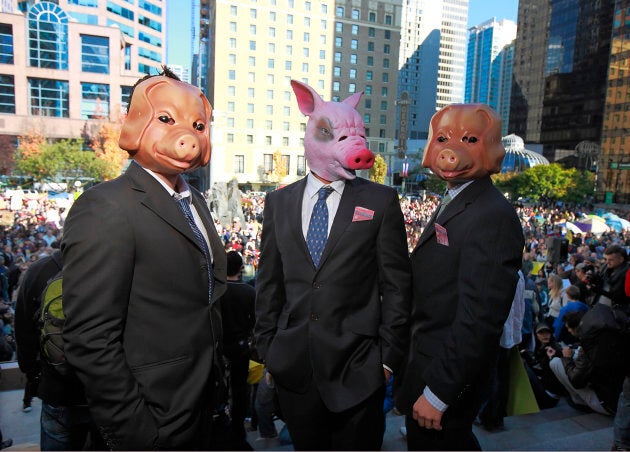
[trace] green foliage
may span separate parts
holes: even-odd
[[[432,193],[441,194],[445,193],[446,189],[446,182],[437,177],[435,174],[431,173],[425,181],[425,186],[428,191]]]
[[[369,179],[374,182],[384,184],[387,173],[387,165],[385,161],[381,155],[377,154],[375,157],[374,164],[369,171]]]
[[[585,201],[586,197],[593,194],[595,179],[594,173],[573,168],[566,169],[556,163],[548,165],[537,165],[519,174],[513,173],[498,174],[493,176],[493,181],[500,191],[509,193],[511,199],[527,198],[535,202],[542,199],[581,203]]]
[[[101,175],[106,172],[106,162],[97,158],[94,152],[82,150],[83,140],[63,140],[55,143],[45,143],[40,146],[39,152],[24,156],[19,151],[15,170],[23,175],[32,177],[36,180],[58,182],[67,182],[71,185],[80,178],[90,178],[101,180]]]

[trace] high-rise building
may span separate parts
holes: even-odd
[[[484,103],[489,105],[499,113],[503,120],[503,135],[507,135],[509,115],[513,54],[513,42],[516,37],[516,23],[506,19],[499,20],[493,18],[469,29],[465,90],[464,102],[469,103]]]
[[[370,148],[375,152],[393,150],[395,137],[396,85],[400,16],[400,0],[352,0],[336,3],[326,0],[261,0],[255,3],[236,0],[200,0],[193,3],[198,6],[199,30],[193,33],[198,42],[192,46],[200,51],[193,56],[193,83],[203,88],[214,108],[213,139],[213,154],[208,177],[212,182],[227,181],[236,178],[243,188],[263,189],[295,181],[306,174],[307,166],[304,158],[303,139],[307,118],[299,111],[289,80],[295,79],[310,85],[326,100],[342,100],[360,90],[365,94],[357,108],[364,116]]]
[[[16,139],[34,130],[50,138],[75,138],[104,121],[118,119],[125,108],[133,84],[146,73],[156,74],[164,62],[165,20],[166,8],[163,0],[142,0],[132,3],[119,0],[76,0],[32,1],[14,1],[11,8],[4,4],[0,16],[0,134]]]
[[[514,59],[511,115],[509,128],[511,132],[525,138],[526,143],[538,143],[543,145],[543,155],[553,162],[563,155],[576,153],[577,146],[584,142],[600,143],[604,112],[614,0],[604,0],[596,2],[585,0],[534,0],[519,3],[518,29]]]
[[[409,94],[410,101],[407,127],[409,140],[422,139],[427,138],[430,119],[436,111],[449,104],[463,102],[465,77],[468,7],[468,0],[403,0],[399,62],[398,93],[405,91]]]
[[[601,149],[594,149],[601,152],[598,160],[596,198],[599,202],[630,204],[630,138],[628,134],[630,127],[630,68],[630,0],[617,0],[615,4],[613,22],[608,80],[605,98],[606,103],[603,120],[601,143]]]

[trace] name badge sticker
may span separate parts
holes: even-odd
[[[439,244],[446,246],[449,246],[449,242],[446,228],[436,223],[434,225],[435,227],[438,245]]]

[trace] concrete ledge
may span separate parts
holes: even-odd
[[[11,362],[4,362],[0,363],[1,374],[0,381],[0,391],[17,390],[24,389],[26,382],[26,377],[20,370],[16,361]]]

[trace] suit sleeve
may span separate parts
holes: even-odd
[[[499,339],[513,300],[518,280],[518,272],[521,262],[524,239],[518,219],[512,210],[501,208],[479,208],[474,215],[458,220],[466,222],[466,233],[456,239],[462,243],[457,271],[456,286],[451,289],[457,292],[457,307],[454,319],[443,340],[435,344],[437,348],[431,363],[423,373],[424,380],[432,392],[444,403],[451,406],[480,377],[481,371],[489,369],[499,345]]]
[[[39,307],[40,298],[33,286],[33,279],[32,277],[37,267],[32,267],[24,273],[22,281],[19,287],[15,309],[15,332],[17,347],[17,356],[20,370],[27,375],[29,380],[33,378],[41,372],[39,360],[39,331],[35,321],[35,313]]]
[[[62,247],[64,262],[64,311],[66,318],[64,330],[65,349],[67,360],[76,370],[77,375],[84,385],[93,417],[105,442],[111,449],[130,450],[154,450],[158,435],[157,425],[139,390],[139,386],[127,364],[123,347],[123,331],[126,320],[132,275],[134,270],[134,232],[121,207],[113,198],[95,190],[88,190],[78,198],[71,210],[65,223]]]
[[[261,240],[260,266],[256,284],[256,301],[255,305],[256,321],[254,332],[255,344],[258,358],[264,362],[266,358],[266,354],[275,335],[277,327],[277,320],[286,300],[283,272],[283,265],[277,243],[274,221],[275,198],[278,193],[269,193],[266,198],[263,216],[263,226]]]
[[[381,342],[382,363],[397,374],[402,364],[406,357],[409,341],[409,323],[411,295],[411,272],[404,220],[397,194],[393,193],[387,206],[377,238],[377,254],[380,290],[381,294],[381,324],[379,328],[379,335]]]

